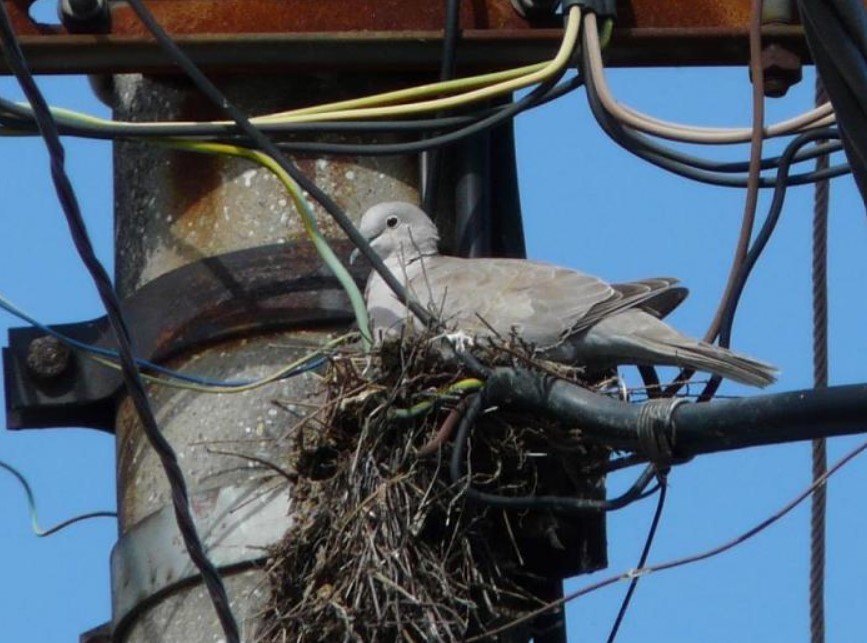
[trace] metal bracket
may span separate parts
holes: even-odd
[[[181,353],[192,346],[228,339],[239,334],[265,330],[346,325],[353,320],[347,296],[310,245],[286,243],[253,248],[204,259],[154,279],[122,303],[139,357],[161,362]],[[113,432],[116,398],[123,385],[120,373],[80,354],[68,351],[40,330],[28,327],[9,329],[9,347],[3,349],[3,362],[7,429],[21,429],[78,426]],[[115,348],[115,339],[105,316],[91,321],[50,327],[80,341],[104,348]],[[332,247],[344,260],[353,248],[349,242],[332,242]],[[370,268],[363,265],[353,267],[353,275],[360,284]]]
[[[284,485],[265,495],[258,486],[237,486],[221,487],[190,495],[190,505],[196,525],[210,560],[223,573],[241,570],[262,562],[267,557],[269,548],[278,543],[292,526],[290,486]],[[112,640],[123,640],[123,633],[133,622],[140,611],[168,593],[194,582],[200,577],[187,552],[177,526],[173,508],[167,505],[139,522],[125,533],[111,551],[112,598]]]

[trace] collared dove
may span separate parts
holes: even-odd
[[[447,329],[456,330],[475,338],[496,334],[508,338],[513,332],[536,350],[537,356],[554,361],[593,368],[613,367],[620,364],[673,365],[713,373],[748,385],[765,386],[775,381],[776,370],[773,366],[684,335],[660,320],[682,301],[688,292],[671,277],[610,285],[598,278],[565,268],[529,260],[486,258],[468,259],[438,254],[438,229],[423,211],[410,203],[388,202],[373,206],[362,216],[360,231],[413,298],[439,318]],[[377,337],[401,331],[409,322],[416,328],[424,327],[405,307],[375,270],[368,279],[365,295],[371,323]]]

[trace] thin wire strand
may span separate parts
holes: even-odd
[[[210,392],[239,392],[260,386],[276,379],[288,378],[319,367],[324,362],[324,357],[317,357],[326,348],[341,341],[348,336],[343,336],[273,374],[259,380],[220,380],[174,370],[140,357],[135,357],[135,362],[139,368],[162,375],[158,376],[142,374],[143,379],[164,385]],[[84,354],[106,367],[120,370],[119,355],[115,350],[82,342],[42,323],[0,294],[0,308],[21,320],[62,342],[63,344]]]
[[[664,474],[660,474],[658,478],[659,482],[659,494],[657,504],[640,558],[637,567],[638,569],[645,567],[657,530],[665,503],[668,485]],[[640,576],[636,574],[631,580],[606,643],[614,643],[633,596],[637,588]]]
[[[38,518],[38,514],[35,496],[29,483],[24,475],[14,467],[6,462],[0,460],[0,467],[8,472],[15,477],[22,487],[25,493],[31,522],[31,528],[35,535],[39,537],[47,537],[56,533],[74,524],[94,518],[117,517],[117,513],[112,511],[100,511],[90,512],[78,515],[63,521],[47,529],[43,529],[40,525]]]
[[[96,255],[86,229],[78,201],[65,167],[65,152],[57,128],[45,99],[34,80],[13,29],[4,3],[0,2],[0,35],[6,60],[29,102],[33,106],[35,119],[49,154],[52,179],[77,252],[92,278],[105,308],[118,344],[124,378],[129,396],[140,418],[144,432],[161,461],[169,483],[177,524],[191,559],[202,576],[226,637],[227,643],[240,643],[239,628],[231,611],[227,594],[217,569],[206,555],[191,514],[185,480],[174,450],[162,434],[154,416],[135,361],[131,338],[119,301],[108,274]]]
[[[323,261],[341,285],[349,298],[365,350],[370,350],[373,342],[364,298],[352,276],[328,243],[318,226],[311,207],[304,198],[297,183],[275,159],[259,151],[231,145],[178,140],[165,142],[171,147],[194,152],[239,157],[256,163],[272,172],[287,191],[301,219],[306,234]]]
[[[812,233],[812,263],[813,359],[814,389],[827,388],[829,375],[828,350],[827,239],[830,189],[829,181],[816,182],[814,189],[814,207]],[[809,591],[811,643],[825,643],[825,631],[824,586],[825,582],[825,540],[827,487],[821,484],[812,496],[810,532],[810,572]],[[827,448],[825,439],[812,440],[812,476],[814,481],[822,478],[827,470]],[[815,89],[815,103],[817,107],[827,103],[828,99],[821,81],[817,74]],[[829,167],[829,156],[822,155],[816,158],[816,169],[821,170]]]

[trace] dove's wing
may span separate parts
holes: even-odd
[[[643,309],[657,317],[664,317],[685,299],[688,293],[686,288],[676,286],[679,280],[672,278],[656,278],[611,285],[616,293],[593,308],[569,330],[569,334],[576,334],[585,331],[603,319],[624,310],[637,307]]]
[[[613,298],[622,298],[616,289],[595,277],[543,263],[511,259],[466,259],[441,256],[425,257],[411,277],[413,290],[424,305],[431,306],[447,326],[453,326],[474,335],[498,334],[506,338],[514,331],[526,342],[544,347],[559,343],[563,337],[593,310]]]

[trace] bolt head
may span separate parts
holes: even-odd
[[[802,63],[800,57],[795,53],[776,43],[765,46],[761,53],[761,60],[764,79],[764,94],[769,97],[781,97],[785,95],[790,87],[802,80]]]
[[[69,367],[72,357],[70,348],[53,336],[46,335],[32,340],[28,348],[26,363],[32,374],[41,379],[53,379],[64,373]]]

